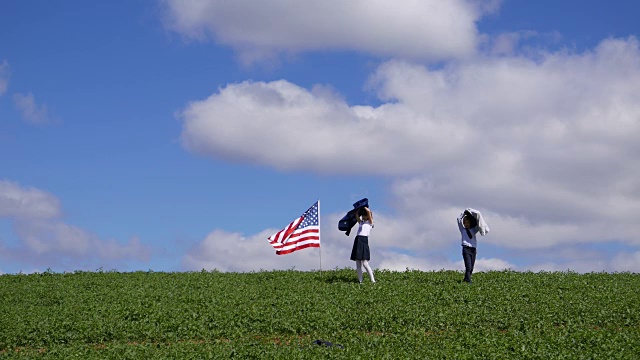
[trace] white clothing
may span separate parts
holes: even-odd
[[[465,229],[462,223],[462,217],[458,217],[458,223],[459,229],[461,233],[461,240],[462,246],[473,247],[473,248],[477,247],[477,233],[479,230],[478,226],[471,228]],[[471,236],[470,238],[466,230],[469,230]]]
[[[460,232],[461,232],[461,240],[462,246],[466,246],[476,248],[477,246],[477,232],[484,236],[490,231],[488,226],[485,222],[480,212],[476,210],[471,208],[464,209],[471,213],[477,221],[478,225],[472,228],[465,229],[462,223],[462,219],[464,216],[464,212],[459,216],[457,220]],[[471,237],[468,235],[471,234]]]
[[[368,220],[359,223],[359,226],[357,234],[359,236],[369,236],[372,226],[370,221]]]
[[[474,217],[477,221],[480,234],[483,236],[489,233],[490,229],[489,227],[484,220],[481,213],[477,210],[470,208],[465,209],[470,212]]]
[[[372,283],[375,283],[374,273],[369,265],[367,260],[356,260],[356,264],[358,277],[359,282],[362,283],[363,279],[362,267],[363,265],[368,274]]]

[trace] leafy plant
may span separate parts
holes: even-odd
[[[248,273],[195,272],[185,273],[140,272],[120,273],[113,271],[1,275],[0,281],[0,358],[82,359],[269,358],[275,359],[352,358],[396,359],[401,358],[633,358],[640,353],[640,275],[630,273],[600,273],[580,274],[569,272],[520,273],[508,271],[477,273],[472,286],[460,283],[461,273],[453,271],[424,272],[418,271],[376,271],[377,284],[358,284],[353,269],[337,269],[323,272],[267,271]],[[326,340],[343,347],[314,345],[316,339]]]

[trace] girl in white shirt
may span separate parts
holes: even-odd
[[[368,243],[368,238],[372,227],[374,227],[373,222],[373,216],[371,210],[367,207],[361,207],[356,213],[356,220],[358,221],[359,225],[358,231],[354,242],[351,254],[350,259],[356,261],[357,274],[359,282],[362,283],[363,279],[362,274],[362,267],[364,267],[368,274],[372,283],[376,283],[373,272],[368,263],[370,259],[370,251]]]
[[[490,230],[488,226],[485,222],[480,212],[471,208],[467,208],[457,219],[459,229],[461,234],[462,254],[465,266],[465,272],[464,281],[468,283],[472,283],[471,279],[476,259],[477,249],[477,234],[486,235]]]

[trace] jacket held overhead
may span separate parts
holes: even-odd
[[[349,236],[351,230],[353,226],[357,223],[356,216],[358,210],[363,207],[368,207],[368,198],[363,198],[353,204],[353,209],[347,212],[345,216],[339,221],[338,225],[338,229],[345,232],[345,235]]]

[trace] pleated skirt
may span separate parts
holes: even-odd
[[[352,260],[370,260],[370,249],[368,243],[368,236],[356,236],[353,246],[350,258]]]

